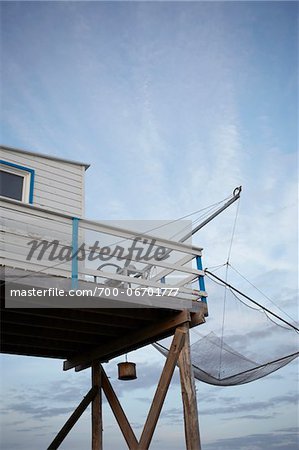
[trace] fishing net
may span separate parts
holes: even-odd
[[[299,345],[298,334],[293,328],[289,327],[270,315],[266,314],[264,310],[254,307],[242,297],[212,281],[208,279],[209,305],[209,316],[204,324],[191,331],[191,337],[194,342],[191,345],[191,357],[195,378],[209,384],[221,386],[230,386],[244,384],[256,380],[276,371],[289,363],[299,356]],[[293,293],[288,292],[285,296],[281,295],[280,304],[287,309],[291,307],[295,300]],[[153,344],[164,356],[168,355],[167,340],[162,343]],[[272,304],[272,310],[276,308]]]
[[[276,360],[259,365],[255,362],[248,359],[225,344],[221,345],[221,340],[213,332],[191,345],[191,355],[194,374],[195,378],[209,384],[221,386],[230,386],[248,383],[263,377],[283,367],[296,358],[299,354],[298,352]],[[153,345],[166,357],[169,351],[163,345],[158,343]],[[220,373],[219,366],[215,361],[220,360],[220,354],[222,351],[222,368]]]

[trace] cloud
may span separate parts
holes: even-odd
[[[162,410],[161,414],[161,418],[165,424],[169,424],[178,425],[182,424],[184,419],[182,406],[181,408],[171,408],[164,410]]]
[[[199,404],[199,413],[202,415],[212,415],[233,414],[235,415],[241,413],[253,411],[264,411],[275,406],[276,410],[282,405],[297,405],[299,398],[299,394],[290,393],[285,395],[275,396],[267,400],[261,401],[241,402],[239,401],[234,404],[232,402],[227,406],[220,406],[208,408],[201,408]]]
[[[298,446],[298,430],[297,433],[287,428],[276,432],[256,434],[251,434],[239,437],[235,437],[215,440],[217,441],[205,444],[205,448],[208,450],[262,450],[266,448],[268,449],[285,450],[297,450]]]
[[[18,392],[14,389],[8,389],[6,399],[2,403],[0,413],[5,421],[7,414],[17,418],[16,422],[25,423],[20,419],[26,416],[26,420],[40,421],[45,419],[54,418],[61,415],[69,416],[86,394],[90,387],[86,386],[86,381],[83,377],[79,375],[76,380],[70,376],[68,380],[58,380],[47,383],[42,383],[38,386],[34,387],[30,386],[25,388],[24,385]]]
[[[299,429],[298,427],[290,427],[286,428],[278,429],[277,432],[285,432],[294,433],[298,433]]]
[[[38,419],[42,420],[50,417],[54,417],[72,412],[72,409],[70,407],[38,406],[31,404],[28,402],[19,402],[21,403],[11,404],[2,410],[2,414],[19,413],[28,415],[34,419]]]
[[[242,419],[249,420],[262,420],[273,419],[277,414],[275,413],[274,413],[266,415],[267,414],[250,414],[246,415],[238,416],[238,420]],[[227,421],[231,421],[232,419],[228,417],[227,418],[223,418],[222,420]]]

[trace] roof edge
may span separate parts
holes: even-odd
[[[39,157],[43,157],[51,160],[64,162],[66,163],[83,166],[87,170],[90,166],[90,164],[72,160],[67,159],[54,156],[47,154],[39,153],[28,150],[22,149],[17,148],[4,145],[0,145],[1,149],[9,150],[25,154]]]

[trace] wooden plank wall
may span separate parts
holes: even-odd
[[[13,163],[30,168],[35,170],[35,178],[33,204],[40,207],[53,211],[67,214],[78,217],[82,217],[84,213],[84,179],[85,167],[74,163],[54,160],[50,159],[45,156],[39,156],[31,155],[3,148],[1,148],[1,158],[5,161]]]

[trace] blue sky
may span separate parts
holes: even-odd
[[[91,163],[86,175],[86,216],[95,219],[174,219],[224,198],[238,185],[243,184],[243,189],[231,263],[291,315],[296,316],[298,226],[297,217],[297,147],[298,97],[297,24],[298,6],[296,2],[2,2],[2,78],[1,82],[2,142],[8,145]],[[241,387],[217,388],[197,383],[203,449],[258,450],[276,444],[278,450],[296,450],[296,363],[262,380]],[[62,373],[61,362],[18,357],[2,356],[2,389],[10,393],[4,406],[3,449],[43,449],[63,423],[69,410],[79,402],[89,385],[89,373]],[[117,383],[125,406],[138,431],[144,418],[163,358],[150,348],[133,353],[143,378],[129,387]],[[205,266],[225,263],[235,212],[233,207],[195,238],[195,243],[204,247]],[[183,449],[183,430],[177,379],[167,398],[161,424],[156,433],[152,449]],[[87,413],[61,448],[75,450],[88,445],[89,417]],[[109,450],[126,448],[106,406],[105,439]],[[114,380],[116,375],[114,360],[106,369]],[[214,287],[210,286],[210,305],[213,301]]]

